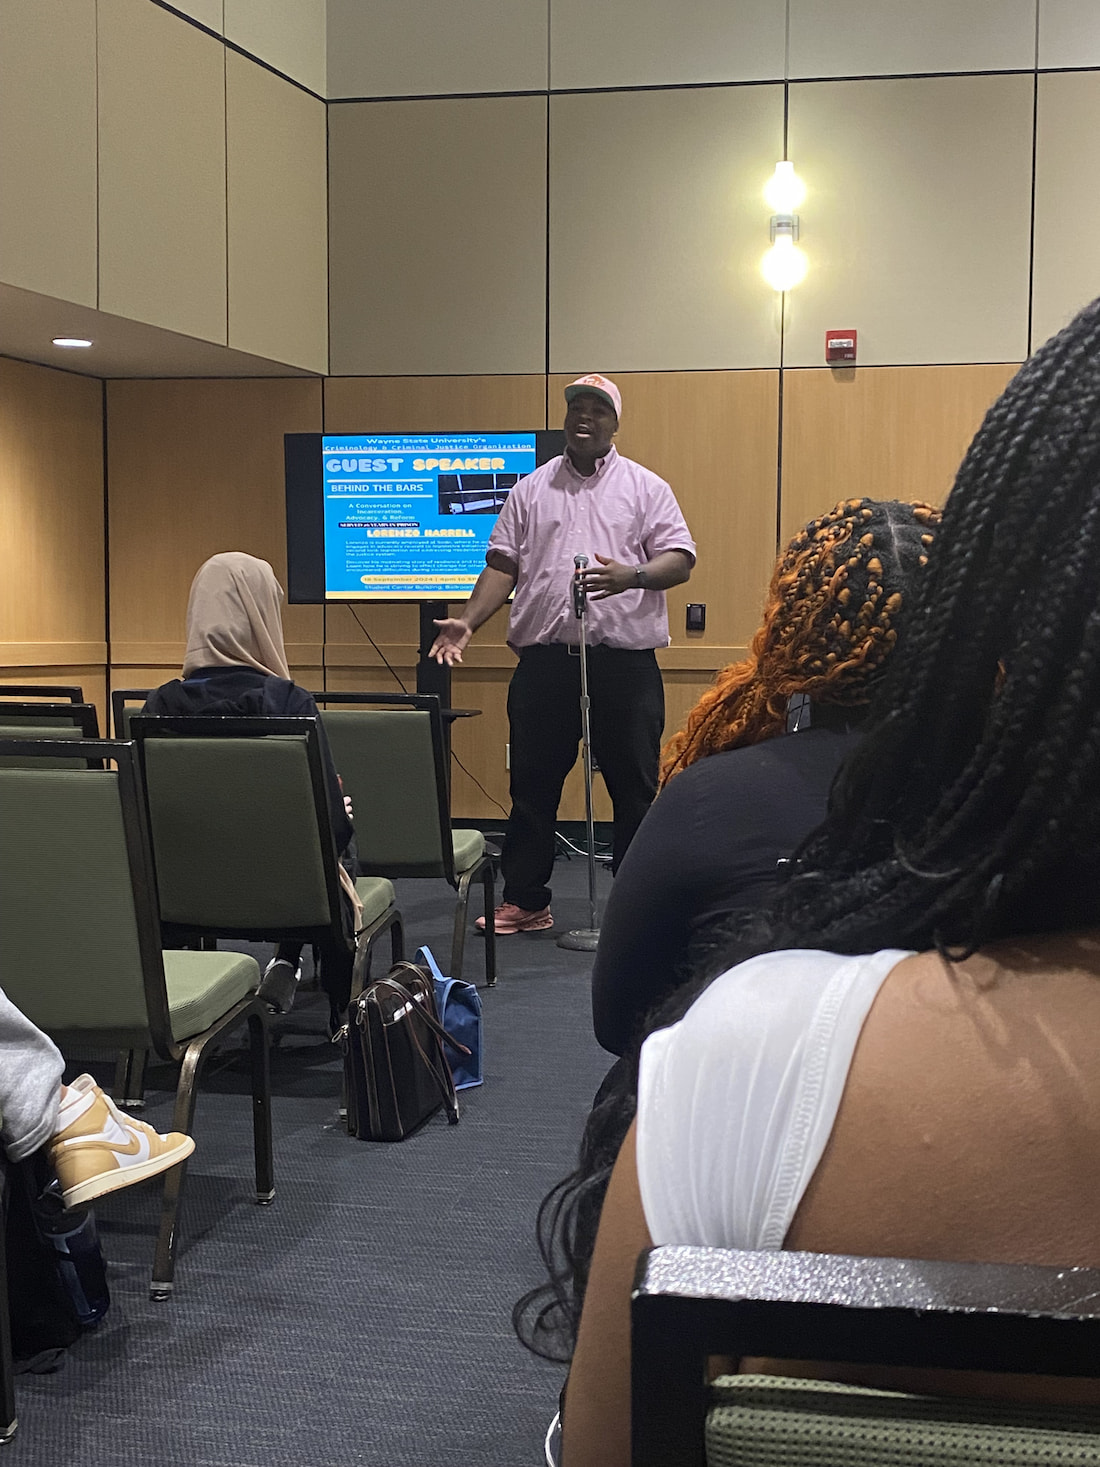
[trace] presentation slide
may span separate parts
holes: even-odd
[[[321,440],[324,517],[325,586],[327,599],[352,600],[374,596],[395,600],[465,600],[483,568],[489,535],[511,488],[536,467],[536,434],[532,433],[323,436]]]

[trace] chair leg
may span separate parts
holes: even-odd
[[[487,860],[482,876],[484,893],[485,941],[485,970],[487,987],[497,986],[495,918],[495,874],[492,862]]]
[[[391,959],[391,967],[405,958],[405,950],[403,920],[400,913],[396,913],[390,925]]]
[[[118,1105],[128,1109],[139,1109],[144,1108],[145,1071],[148,1051],[143,1049],[120,1050],[117,1061],[112,1092],[113,1098]]]
[[[484,890],[485,944],[485,970],[487,987],[496,986],[496,951],[494,918],[495,898],[494,874],[492,860],[487,855],[461,875],[458,886],[449,976],[459,980],[462,975],[470,886],[475,879],[482,882]]]
[[[17,1421],[14,1391],[14,1368],[10,1332],[6,1260],[2,1234],[0,1230],[0,1444],[8,1442],[16,1435]],[[3,1220],[5,1209],[0,1209],[0,1224]]]
[[[473,872],[473,868],[460,876],[455,907],[451,955],[448,976],[457,980],[462,978],[470,882]]]
[[[166,1300],[170,1295],[173,1287],[176,1247],[178,1239],[178,1221],[187,1165],[185,1160],[166,1172],[161,1209],[161,1220],[155,1252],[150,1294],[152,1300]],[[192,1134],[199,1076],[205,1057],[206,1044],[216,1035],[210,1030],[187,1045],[181,1065],[173,1117],[173,1130]]]
[[[265,1015],[255,1012],[249,1016],[250,1049],[256,1190],[256,1200],[261,1205],[269,1205],[275,1196],[274,1181],[270,1099],[269,1026]]]

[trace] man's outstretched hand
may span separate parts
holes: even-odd
[[[464,621],[458,618],[434,620],[434,625],[440,630],[428,654],[440,664],[451,666],[462,661],[462,654],[472,635],[472,630]]]

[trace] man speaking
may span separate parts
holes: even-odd
[[[512,489],[491,535],[482,572],[460,616],[435,622],[439,632],[429,655],[449,664],[459,662],[472,634],[514,594],[507,641],[519,659],[508,692],[512,806],[502,853],[503,901],[494,914],[497,934],[543,930],[554,925],[549,907],[555,820],[564,780],[577,759],[580,736],[579,624],[571,601],[575,574],[583,579],[588,599],[588,667],[592,748],[612,801],[614,816],[613,872],[618,866],[656,791],[665,697],[654,649],[669,644],[665,589],[688,580],[695,561],[695,545],[669,485],[641,465],[619,455],[613,443],[621,415],[621,394],[610,379],[591,373],[566,386],[565,453],[541,466]],[[587,556],[588,570],[575,571],[574,556]]]

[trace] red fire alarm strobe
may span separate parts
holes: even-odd
[[[829,364],[855,363],[857,355],[857,332],[854,328],[846,330],[827,330],[825,334],[825,361]]]

